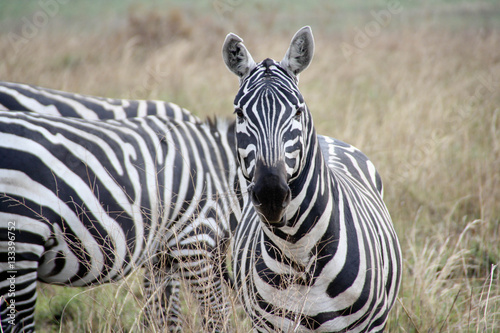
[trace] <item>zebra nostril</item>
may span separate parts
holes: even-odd
[[[287,207],[291,200],[291,191],[289,188],[282,204],[282,207],[285,208]]]
[[[253,189],[253,186],[251,189],[251,198],[252,202],[254,205],[255,206],[261,206],[262,204],[259,199],[256,193]]]

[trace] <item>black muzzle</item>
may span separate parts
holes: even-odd
[[[283,226],[285,223],[284,215],[287,207],[291,200],[291,192],[287,182],[287,172],[283,161],[274,166],[269,166],[265,165],[260,161],[258,161],[255,169],[253,185],[249,187],[252,202],[262,221],[273,226]]]

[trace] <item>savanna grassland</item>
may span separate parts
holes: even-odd
[[[377,166],[385,185],[385,199],[401,242],[404,260],[403,282],[398,301],[391,314],[387,332],[500,332],[500,68],[500,4],[495,1],[450,1],[334,2],[323,0],[310,5],[300,1],[278,2],[222,0],[204,2],[158,1],[110,1],[103,4],[52,0],[45,2],[1,2],[0,7],[0,80],[19,82],[85,94],[119,98],[166,100],[181,105],[200,117],[216,115],[232,117],[232,100],[237,90],[237,80],[224,66],[220,52],[225,35],[231,31],[240,35],[256,61],[268,57],[281,60],[294,32],[304,25],[312,25],[317,50],[312,65],[301,75],[300,88],[313,114],[318,132],[353,144],[366,153]],[[137,331],[142,304],[139,272],[118,285],[83,289],[41,286],[37,314],[39,332],[65,331],[114,332]],[[185,302],[185,329],[197,333],[195,302],[187,298]],[[236,306],[231,324],[235,332],[250,332],[248,322]]]

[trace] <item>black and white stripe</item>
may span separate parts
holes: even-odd
[[[49,89],[24,84],[8,82],[0,82],[0,100],[1,108],[8,110],[22,109],[20,110],[52,115],[90,119],[124,119],[139,116],[155,115],[161,118],[172,118],[178,121],[186,121],[196,123],[201,122],[186,110],[174,104],[159,101],[123,100],[111,99],[93,96],[88,96]],[[179,276],[175,271],[176,267],[172,267],[172,262],[168,260],[155,260],[150,264],[146,266],[146,276],[145,283],[148,298],[153,298],[150,311],[157,311],[160,318],[167,314],[165,309],[169,308],[170,319],[175,321],[179,310]],[[319,142],[325,156],[333,156],[329,150],[334,139],[318,135]],[[221,142],[227,152],[220,151],[222,155],[233,156],[232,149],[233,145],[232,130],[227,133],[228,139]],[[237,173],[234,163],[229,163],[227,172],[232,180]],[[215,137],[222,135],[226,131],[220,130],[219,132],[213,131]],[[158,291],[159,285],[164,285],[163,294]],[[226,306],[223,304],[213,302],[210,306]],[[245,181],[241,180],[239,186],[244,187]],[[217,124],[222,120],[216,120]],[[232,128],[232,124],[227,125]],[[170,303],[165,303],[166,299]]]
[[[198,123],[201,121],[188,111],[174,104],[161,101],[137,100],[120,100],[72,93],[13,82],[0,82],[0,110],[17,110],[33,112],[49,115],[71,117],[87,119],[122,119],[152,115],[162,118]],[[174,325],[178,318],[180,306],[179,292],[180,278],[168,261],[151,264],[146,266],[147,271],[145,281],[146,297],[149,301],[148,312],[152,311],[156,312],[154,317],[166,322],[165,316],[170,314],[169,319]],[[148,321],[154,319],[148,317]]]
[[[161,101],[151,100],[131,100],[106,98],[72,93],[19,83],[0,81],[0,110],[30,111],[48,115],[71,117],[93,120],[104,119],[114,119],[118,120],[135,117],[144,117],[150,115],[172,118],[179,121],[199,121],[191,113],[175,104]]]
[[[166,284],[161,280],[169,278],[165,294],[177,298],[178,278],[185,278],[191,285],[208,320],[204,329],[223,330],[227,304],[220,304],[222,296],[223,253],[228,236],[241,214],[236,192],[238,187],[234,153],[234,124],[224,120],[202,123],[193,118],[178,120],[176,116],[147,116],[115,120],[97,121],[24,112],[1,111],[0,116],[0,243],[0,284],[2,328],[4,332],[34,330],[33,314],[37,281],[75,286],[85,286],[118,280],[147,262],[148,280]],[[9,250],[9,222],[14,222],[15,266],[11,267],[6,255]],[[175,303],[169,317],[171,329],[179,329],[176,314],[178,307]],[[9,295],[9,275],[15,269],[15,297]],[[10,325],[9,306],[15,300],[15,326]],[[167,305],[162,303],[157,310],[163,311]]]
[[[238,225],[232,242],[235,282],[240,300],[253,322],[255,331],[262,332],[378,332],[384,329],[388,314],[396,299],[401,279],[401,256],[399,244],[388,212],[382,198],[382,184],[373,164],[358,149],[334,139],[317,137],[311,115],[297,86],[299,73],[309,65],[314,51],[314,41],[309,27],[303,27],[293,38],[289,49],[281,63],[268,59],[256,64],[238,36],[229,33],[223,46],[223,56],[227,67],[240,78],[240,87],[234,102],[236,116],[236,148],[242,171],[249,184],[249,195],[246,199],[242,218]]]

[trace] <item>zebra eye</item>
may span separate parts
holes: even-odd
[[[296,118],[300,118],[300,117],[302,114],[304,110],[304,107],[302,106],[300,107],[298,107],[294,116]]]
[[[236,108],[234,112],[234,114],[236,114],[239,119],[244,119],[244,114],[242,109],[240,108]]]

